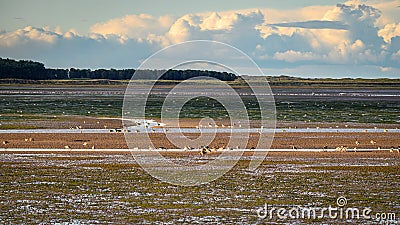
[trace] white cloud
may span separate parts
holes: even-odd
[[[145,38],[151,34],[155,34],[159,35],[165,33],[169,28],[174,21],[172,17],[167,15],[156,18],[150,15],[146,14],[142,14],[138,15],[128,15],[121,18],[112,19],[106,22],[94,24],[90,29],[90,32],[100,34],[104,36],[112,35],[125,36],[129,38]]]
[[[93,68],[126,67],[130,68],[139,66],[139,61],[153,52],[158,49],[158,45],[155,46],[147,42],[142,42],[132,39],[126,39],[122,44],[120,36],[110,35],[106,38],[102,35],[98,34],[92,34],[89,36],[81,36],[72,29],[64,33],[59,33],[61,30],[51,31],[47,28],[41,28],[27,27],[11,32],[0,34],[0,57],[9,57],[17,59],[29,59],[43,61],[47,66],[54,67],[80,67],[85,68],[89,67]]]
[[[393,37],[400,36],[400,23],[392,23],[384,26],[384,28],[378,31],[378,35],[384,39],[387,43],[391,42],[391,40]]]
[[[46,43],[52,43],[56,42],[56,41],[59,36],[58,34],[47,30],[46,28],[35,28],[31,26],[29,26],[22,29],[19,29],[13,32],[11,32],[0,34],[0,46],[13,46],[15,45],[27,43],[29,41],[34,41]]]
[[[275,59],[281,60],[289,62],[306,61],[318,60],[322,58],[321,57],[311,52],[301,52],[290,50],[289,51],[283,52],[284,53],[280,52],[275,53],[274,58]]]
[[[398,23],[400,20],[400,12],[399,14],[400,7],[399,9],[400,4],[398,0],[375,0],[368,3],[368,4],[378,9],[382,12],[382,16],[378,19],[376,23],[379,27],[383,27],[387,24],[394,23]]]
[[[193,39],[209,39],[232,43],[237,43],[241,39],[250,41],[255,38],[257,39],[261,38],[259,32],[256,28],[257,25],[263,23],[264,19],[263,14],[257,10],[255,11],[223,13],[220,14],[215,12],[192,15],[185,15],[178,19],[171,27],[166,35],[172,43],[177,43]]]
[[[39,58],[43,61],[50,61],[50,65],[61,63],[66,66],[99,67],[133,67],[138,65],[133,63],[143,59],[155,51],[168,45],[194,39],[205,39],[221,41],[232,45],[242,50],[254,58],[261,67],[285,68],[290,67],[299,68],[305,65],[344,65],[352,66],[356,65],[373,66],[378,71],[389,73],[398,72],[400,56],[400,23],[396,16],[390,14],[393,1],[380,2],[375,0],[370,4],[364,5],[365,1],[352,1],[344,4],[339,4],[335,6],[313,6],[295,10],[249,9],[230,11],[186,14],[176,19],[168,15],[157,17],[145,14],[125,16],[92,25],[89,35],[81,35],[72,29],[63,32],[59,26],[53,30],[47,27],[42,28],[28,27],[14,31],[0,33],[0,56],[5,57],[26,58]],[[386,25],[381,21],[392,21]],[[395,68],[389,70],[379,68]]]
[[[394,61],[397,61],[397,63],[400,63],[400,50],[398,51],[397,52],[392,54],[391,57]]]

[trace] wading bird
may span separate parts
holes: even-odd
[[[202,156],[210,152],[210,150],[208,146],[201,146],[199,154]]]

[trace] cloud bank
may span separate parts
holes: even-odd
[[[156,51],[169,45],[191,40],[201,39],[221,41],[233,45],[251,56],[266,73],[275,74],[286,73],[305,76],[326,76],[337,77],[353,76],[398,77],[400,73],[400,21],[391,7],[396,1],[381,2],[377,4],[360,4],[357,0],[329,7],[323,6],[306,7],[295,11],[279,11],[268,9],[247,9],[234,11],[187,14],[177,18],[169,15],[157,17],[145,14],[124,16],[100,23],[93,24],[88,34],[82,35],[72,30],[62,32],[60,28],[52,29],[46,27],[40,28],[31,26],[8,32],[0,32],[0,57],[40,60],[50,67],[113,68],[127,68],[138,67],[143,60]]]

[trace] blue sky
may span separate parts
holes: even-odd
[[[43,62],[47,67],[112,68],[137,68],[142,61],[155,52],[167,46],[185,41],[200,39],[215,40],[230,44],[242,50],[255,60],[266,74],[286,74],[307,77],[400,77],[400,2],[396,0],[353,0],[348,2],[311,0],[296,1],[292,0],[268,1],[251,0],[211,1],[164,1],[160,0],[140,1],[109,1],[103,0],[67,1],[45,0],[16,0],[12,1],[0,0],[0,56],[18,59],[30,59]]]

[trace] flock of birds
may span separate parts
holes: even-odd
[[[3,143],[2,144],[5,149],[10,143],[10,141],[5,140],[1,142]],[[34,142],[34,138],[30,137],[28,138],[24,138],[24,141],[27,142]],[[72,151],[72,147],[70,145],[66,145],[65,144],[64,149],[71,149]],[[86,141],[82,143],[83,148],[84,147],[87,147],[88,145],[88,141],[87,143]],[[91,149],[95,149],[95,145],[93,144],[91,148]]]
[[[206,146],[202,146],[196,149],[198,149],[199,150],[199,154],[202,156],[211,153],[219,151],[228,150],[240,149],[240,146],[236,146],[235,148],[228,147],[230,146],[224,147],[218,147],[220,148]],[[336,147],[337,152],[345,152],[349,151],[349,147],[341,145],[343,146],[341,146]],[[400,153],[400,146],[396,147],[392,145],[389,149],[390,153],[394,153],[395,152]],[[358,146],[362,143],[356,139],[355,143],[356,147],[352,148],[354,152],[357,152],[358,148]],[[193,150],[196,148],[194,148],[190,146],[186,146],[181,150],[186,151]],[[5,140],[1,142],[3,143],[2,144],[5,149],[10,143],[9,141]],[[23,140],[26,142],[34,142],[34,138],[30,137]],[[85,140],[82,144],[83,147],[87,147],[89,143]],[[370,140],[370,144],[375,145],[378,143],[374,140]],[[64,148],[73,150],[71,149],[73,148],[69,145],[65,145]],[[294,150],[299,150],[297,149],[299,148],[294,145],[290,146]],[[158,150],[166,150],[166,148],[164,147],[159,147]],[[328,149],[328,145],[323,147],[324,150]],[[375,149],[380,150],[383,148],[379,146]],[[157,150],[152,147],[149,147],[149,150]],[[95,149],[95,145],[92,145],[91,149]],[[134,150],[139,150],[139,148],[134,148]],[[251,149],[255,149],[253,146]]]
[[[350,149],[346,146],[338,146],[336,149],[337,151],[342,152],[346,152]],[[399,146],[396,148],[395,146],[391,146],[389,149],[390,153],[394,153],[396,150],[398,154],[399,152],[400,154],[400,146]],[[359,145],[361,144],[360,141],[356,140],[355,143],[356,146],[353,149],[354,152],[357,152],[358,148]],[[374,140],[370,140],[370,144],[375,145],[378,143]],[[382,148],[381,146],[377,146],[376,148],[377,150],[381,150]]]
[[[237,145],[235,149],[227,146],[219,147],[200,146],[198,149],[200,155],[202,156],[210,153],[219,151],[228,150],[241,149]],[[198,129],[208,127],[215,127],[213,128],[224,127],[232,128],[235,126],[242,127],[239,121],[239,124],[227,125],[222,124],[220,125],[209,123],[206,125],[201,125],[195,127]],[[350,151],[348,147],[343,145],[336,147],[336,151],[341,152],[345,152]],[[130,131],[126,129],[117,128],[115,129],[109,129],[110,132],[115,133],[128,132]],[[396,147],[392,145],[389,149],[390,153],[394,153],[395,151],[400,154],[400,146]],[[357,153],[358,147],[361,144],[359,140],[355,140],[355,146],[352,150]],[[3,148],[7,148],[10,143],[11,142],[7,140],[2,141]],[[195,148],[188,146],[186,146],[181,150],[186,151],[191,150],[195,150]],[[33,142],[34,138],[30,137],[23,140],[26,142]],[[86,140],[82,144],[83,148],[87,148],[89,144]],[[375,145],[378,143],[374,140],[370,140],[370,145]],[[75,129],[82,130],[82,126],[76,126],[75,128],[71,127],[70,129]],[[290,147],[294,150],[298,150],[298,146],[293,145]],[[64,148],[72,150],[72,147],[69,145],[65,145]],[[144,126],[148,128],[150,124],[145,122]],[[381,146],[377,146],[376,149],[381,151],[382,147]],[[328,146],[324,146],[323,149],[325,152],[328,148]],[[166,150],[166,147],[160,147],[159,150]],[[94,143],[91,147],[91,149],[95,149]],[[384,128],[383,132],[388,132],[388,130]],[[153,150],[155,149],[149,146],[149,150]],[[104,128],[107,129],[107,125],[104,125]],[[169,129],[164,129],[166,133]],[[138,148],[134,148],[134,150],[139,150]],[[285,132],[284,128],[281,132]],[[261,132],[264,127],[261,127]],[[363,131],[367,133],[367,130]],[[254,150],[254,147],[250,148]],[[298,127],[294,127],[295,129]],[[291,127],[288,128],[291,129]],[[316,128],[319,129],[319,127]]]

